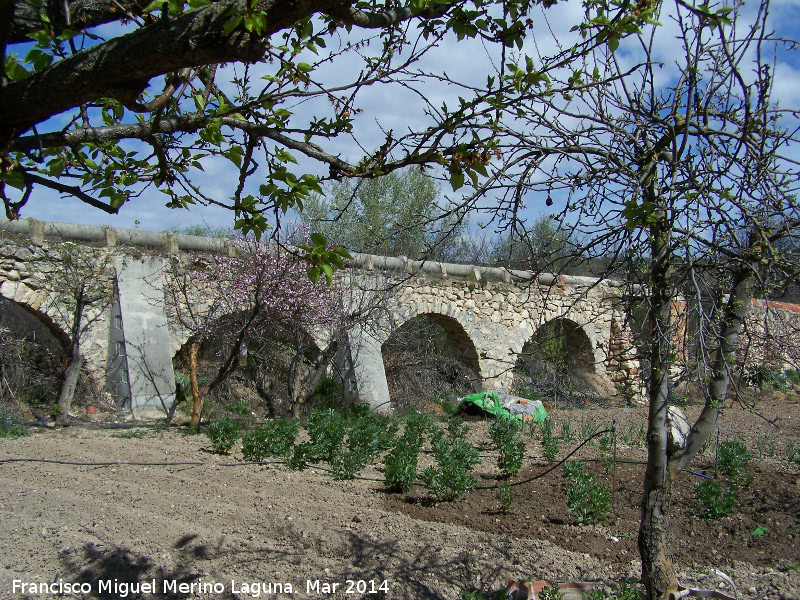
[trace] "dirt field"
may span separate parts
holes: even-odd
[[[467,590],[496,591],[507,578],[591,581],[604,587],[623,577],[638,577],[639,567],[635,544],[643,453],[632,432],[643,420],[643,409],[626,412],[620,425],[614,513],[603,526],[578,526],[567,510],[561,469],[527,484],[516,486],[516,501],[509,511],[502,511],[494,489],[476,490],[459,502],[431,504],[421,490],[407,496],[385,493],[380,471],[373,467],[361,473],[365,480],[339,482],[318,469],[292,473],[282,466],[226,465],[240,461],[238,446],[228,458],[204,452],[208,439],[175,431],[149,432],[141,438],[114,437],[120,432],[73,427],[0,442],[0,459],[37,459],[79,463],[0,462],[0,598],[51,598],[59,595],[31,593],[31,583],[85,584],[83,590],[63,597],[92,598],[425,598],[454,600]],[[739,409],[727,409],[720,426],[720,441],[738,436],[757,457],[751,464],[754,481],[742,491],[737,511],[715,522],[696,519],[692,489],[699,476],[682,473],[673,510],[673,549],[683,585],[731,591],[710,570],[718,568],[734,578],[741,598],[800,599],[800,473],[785,457],[786,442],[800,443],[800,413],[796,397],[782,395],[758,406],[769,420],[779,415],[778,427]],[[486,434],[487,421],[472,421],[470,438],[486,458],[476,470],[481,488],[496,486],[498,472]],[[620,408],[597,410],[550,410],[557,434],[565,417],[579,433],[581,421],[604,425]],[[546,469],[537,439],[527,438],[531,459],[516,481],[533,477]],[[611,488],[614,470],[603,468],[597,447],[585,447],[581,457]],[[713,446],[691,466],[691,470],[714,475]],[[141,465],[85,466],[89,463],[120,461],[147,463]],[[181,583],[190,586],[190,593],[179,593]],[[626,430],[630,444],[623,444],[621,432]],[[165,465],[178,462],[198,462],[203,464]]]

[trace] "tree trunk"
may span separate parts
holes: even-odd
[[[669,530],[669,514],[674,478],[677,472],[677,464],[670,462],[667,435],[667,416],[669,389],[669,375],[674,343],[671,310],[674,293],[671,280],[672,274],[670,227],[668,211],[664,208],[652,173],[643,189],[643,200],[650,201],[655,208],[651,216],[653,220],[648,230],[651,250],[650,271],[650,303],[647,322],[647,338],[649,342],[650,373],[648,379],[648,429],[647,440],[648,456],[642,500],[638,547],[642,563],[642,581],[650,600],[666,600],[678,587],[677,577],[667,545]]]
[[[65,423],[68,417],[77,384],[81,371],[83,363],[83,357],[80,352],[79,346],[77,341],[73,341],[71,345],[71,362],[66,372],[65,379],[61,387],[58,404],[60,409],[57,419],[58,423]]]
[[[300,408],[309,398],[320,384],[326,373],[328,367],[333,359],[339,344],[334,341],[323,353],[312,377],[307,384],[300,389],[300,383],[296,378],[295,383],[297,392],[296,392],[293,404],[293,417],[299,418]]]
[[[190,423],[190,427],[196,427],[200,424],[200,419],[203,403],[203,396],[199,388],[197,377],[198,361],[197,359],[200,346],[198,343],[192,343],[190,347],[189,365],[190,367],[190,381],[193,397],[193,408]]]

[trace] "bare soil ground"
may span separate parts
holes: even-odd
[[[629,435],[630,445],[618,444],[614,511],[608,523],[581,527],[567,511],[561,469],[516,488],[516,503],[504,513],[493,489],[476,490],[458,502],[432,504],[421,489],[407,495],[385,493],[380,470],[374,466],[362,472],[363,480],[335,481],[320,469],[293,472],[280,465],[241,465],[238,446],[229,457],[208,454],[206,436],[190,436],[175,430],[147,433],[141,438],[114,437],[121,432],[73,427],[0,442],[0,461],[26,459],[57,462],[0,462],[0,599],[47,598],[59,596],[21,591],[19,585],[42,582],[87,583],[91,591],[63,597],[94,598],[410,598],[457,599],[464,590],[499,590],[506,578],[596,582],[606,586],[623,577],[639,577],[636,537],[643,451]],[[731,593],[710,571],[717,568],[735,578],[740,598],[800,599],[800,472],[785,457],[786,442],[800,443],[800,413],[796,396],[777,395],[758,404],[761,412],[771,420],[779,415],[778,428],[739,408],[727,409],[720,424],[720,440],[737,437],[758,457],[751,464],[754,481],[743,490],[736,512],[718,521],[701,521],[694,516],[693,486],[700,478],[687,472],[680,477],[672,510],[672,548],[684,586],[714,588]],[[498,473],[485,421],[471,421],[470,439],[486,458],[476,470],[480,487],[495,487]],[[551,411],[557,434],[565,417],[578,435],[581,421],[604,425],[621,409]],[[528,440],[529,461],[516,481],[528,479],[546,470],[537,434]],[[597,447],[586,446],[578,456],[611,487],[614,469],[605,470]],[[644,418],[643,408],[628,410],[617,430],[631,432]],[[690,467],[695,472],[714,474],[713,446]],[[194,585],[190,593],[172,593],[181,583]],[[119,587],[139,583],[139,593]],[[142,464],[93,465],[122,461]],[[155,591],[142,589],[155,579]],[[323,584],[341,583],[335,592]],[[757,526],[769,531],[753,536]]]

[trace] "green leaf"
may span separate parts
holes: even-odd
[[[763,526],[759,526],[754,529],[754,530],[751,535],[754,536],[761,536],[765,533],[769,532],[768,528]]]
[[[330,285],[333,275],[334,272],[332,267],[328,264],[322,264],[321,267],[325,274],[327,284]]]
[[[312,70],[313,70],[313,66],[305,62],[301,62],[297,64],[297,69],[302,72],[308,72]]]
[[[12,170],[5,173],[4,178],[5,183],[15,188],[20,190],[24,189],[25,184],[24,175],[20,171]]]
[[[320,233],[313,233],[309,236],[311,241],[315,247],[324,248],[327,246],[327,237]]]
[[[226,22],[223,27],[223,34],[228,35],[231,33],[239,26],[243,19],[242,16],[237,16]]]
[[[465,177],[463,172],[453,172],[451,176],[450,180],[453,191],[456,191],[464,185]]]
[[[321,275],[321,271],[319,267],[313,266],[312,267],[308,267],[306,271],[310,281],[315,284],[317,283]]]

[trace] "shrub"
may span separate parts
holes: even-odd
[[[10,418],[0,415],[0,438],[15,438],[30,435],[30,432],[28,428],[19,424],[13,424]]]
[[[520,435],[520,423],[516,418],[498,417],[489,428],[489,435],[499,452],[498,465],[506,478],[516,475],[522,467],[525,449],[525,445]]]
[[[385,458],[385,485],[393,490],[408,493],[417,475],[418,457],[423,445],[425,432],[430,426],[430,421],[422,414],[412,414],[406,421],[403,435]]]
[[[251,410],[249,404],[244,400],[238,400],[228,405],[226,408],[227,411],[240,416],[244,416],[250,414]]]
[[[231,449],[235,443],[241,436],[241,426],[237,421],[228,416],[222,418],[206,426],[205,433],[211,443],[213,452],[219,454],[227,454]]]
[[[501,482],[498,487],[498,499],[501,503],[503,511],[507,511],[513,504],[515,500],[515,494],[513,488],[507,484],[503,482]]]
[[[752,476],[747,470],[747,466],[749,462],[753,457],[747,450],[743,443],[738,440],[734,439],[723,442],[719,445],[718,454],[718,469],[736,483],[748,483],[752,481]]]
[[[397,424],[391,421],[388,417],[371,412],[368,403],[359,405],[351,405],[345,413],[345,429],[346,443],[340,444],[337,451],[332,456],[330,462],[336,479],[351,479],[366,465],[393,446],[396,436]]]
[[[698,502],[696,508],[700,518],[712,520],[727,516],[732,512],[735,507],[738,498],[737,487],[735,483],[731,483],[726,490],[723,491],[722,486],[718,480],[708,478],[695,485],[695,496]]]
[[[299,420],[284,417],[278,420],[269,421],[262,427],[249,431],[242,436],[242,446],[243,458],[248,461],[262,461],[270,457],[287,458],[292,454],[292,450],[299,433]]]
[[[478,452],[464,440],[467,428],[456,419],[450,419],[447,432],[438,426],[432,433],[432,449],[438,468],[431,466],[423,471],[422,478],[426,486],[441,500],[450,501],[456,500],[475,487],[477,481],[467,472],[473,467],[481,462]]]
[[[594,475],[584,471],[583,464],[576,461],[569,461],[564,468],[564,476],[570,480],[570,486],[566,493],[568,511],[575,515],[579,523],[595,524],[606,519],[610,512],[611,494],[601,483],[597,482]]]
[[[543,452],[548,463],[552,465],[554,463],[558,453],[560,445],[560,440],[552,434],[552,421],[548,416],[541,424],[541,441]]]
[[[319,460],[330,463],[340,451],[346,432],[346,425],[344,416],[332,409],[324,409],[312,408],[309,413],[307,424],[311,447],[307,449],[311,455]]]

